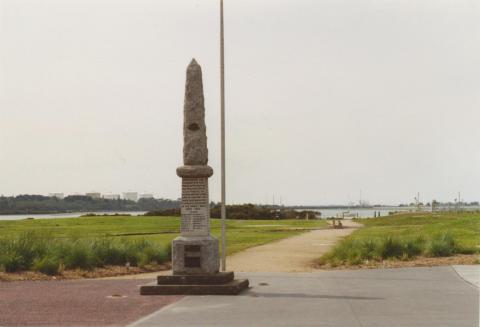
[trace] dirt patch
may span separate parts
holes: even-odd
[[[449,257],[418,257],[413,260],[408,261],[396,260],[384,260],[383,262],[373,261],[358,265],[340,265],[333,267],[329,264],[323,265],[316,265],[315,268],[325,270],[339,270],[346,269],[350,270],[355,269],[366,269],[389,268],[418,267],[426,267],[450,265],[471,265],[478,264],[479,256],[477,255],[456,255]]]
[[[52,280],[64,280],[100,278],[119,276],[127,276],[154,272],[165,271],[171,269],[171,263],[161,265],[154,265],[142,267],[133,267],[127,268],[123,266],[107,266],[89,271],[83,270],[66,270],[61,274],[53,276],[48,275],[38,272],[27,271],[23,272],[10,273],[0,272],[0,281],[29,281]]]

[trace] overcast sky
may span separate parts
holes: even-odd
[[[466,201],[480,200],[480,2],[476,0],[288,0],[225,0],[227,147],[227,199],[229,203],[262,203],[282,200],[283,204],[328,204],[358,201],[360,195],[371,203],[390,203],[411,202],[418,191],[422,200],[452,201],[459,190]],[[174,170],[182,164],[182,132],[185,68],[194,56],[203,68],[210,164],[215,172],[210,181],[211,199],[218,202],[220,191],[220,170],[218,0],[91,0],[0,0],[0,194],[99,192],[119,193],[130,190],[151,193],[158,197],[175,198],[180,197],[180,181]]]

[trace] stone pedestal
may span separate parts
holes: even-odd
[[[172,267],[174,275],[195,274],[213,274],[218,273],[219,269],[218,244],[218,240],[212,236],[198,237],[185,237],[181,236],[172,241]]]

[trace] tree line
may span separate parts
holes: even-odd
[[[279,219],[307,219],[305,218],[313,219],[315,218],[320,214],[313,211],[302,210],[304,211],[298,211],[291,209],[279,207],[260,206],[252,204],[243,204],[239,205],[226,205],[226,214],[228,219],[243,219],[260,220],[264,219],[268,220]],[[155,210],[147,213],[144,215],[153,216],[180,216],[181,213],[179,208],[172,208],[164,210]],[[221,206],[218,204],[211,203],[210,207],[210,212],[211,218],[221,218]]]
[[[93,198],[89,196],[77,195],[68,196],[63,199],[39,195],[20,195],[13,197],[0,196],[0,214],[46,214],[76,212],[109,211],[145,211],[160,210],[176,208],[180,207],[180,202],[176,200],[164,199],[155,199],[151,198],[145,199],[141,199],[136,202],[124,199],[113,199]]]

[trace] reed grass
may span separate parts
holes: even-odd
[[[32,270],[52,275],[60,273],[63,269],[81,269],[90,270],[96,267],[102,267],[108,265],[124,265],[128,263],[132,266],[143,266],[151,264],[162,264],[170,259],[170,246],[162,246],[144,239],[134,239],[130,240],[124,239],[101,238],[87,239],[64,239],[54,238],[48,234],[30,231],[11,238],[0,239],[0,269],[9,272]]]

